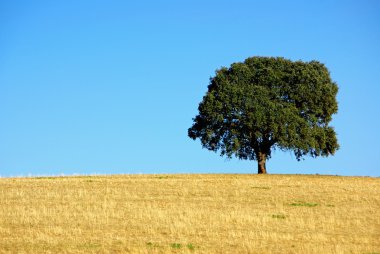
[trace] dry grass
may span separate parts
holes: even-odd
[[[0,253],[185,253],[380,253],[380,178],[289,175],[121,175],[116,176],[61,177],[31,178],[0,178]]]

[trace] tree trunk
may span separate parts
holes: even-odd
[[[266,154],[261,152],[259,152],[258,155],[258,174],[265,174],[267,173],[266,168]]]

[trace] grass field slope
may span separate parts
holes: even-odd
[[[380,253],[380,178],[300,175],[133,175],[23,178],[0,178],[0,253],[364,253]]]

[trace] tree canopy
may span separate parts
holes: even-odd
[[[279,57],[250,57],[243,62],[233,63],[229,68],[223,67],[217,70],[215,76],[210,79],[208,90],[198,107],[199,113],[193,120],[193,126],[187,130],[189,137],[195,140],[199,138],[203,147],[215,152],[220,151],[221,156],[225,156],[258,161],[258,173],[266,173],[265,161],[270,158],[272,149],[289,150],[293,151],[298,161],[307,154],[313,157],[333,155],[339,147],[334,129],[329,125],[333,114],[337,113],[338,107],[336,97],[338,90],[337,84],[331,80],[330,74],[325,65],[317,61],[304,62],[300,61],[293,61]]]

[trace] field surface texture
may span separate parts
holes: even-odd
[[[0,178],[0,253],[368,253],[380,253],[380,178],[294,175],[119,175],[113,176],[51,177],[31,178]]]

